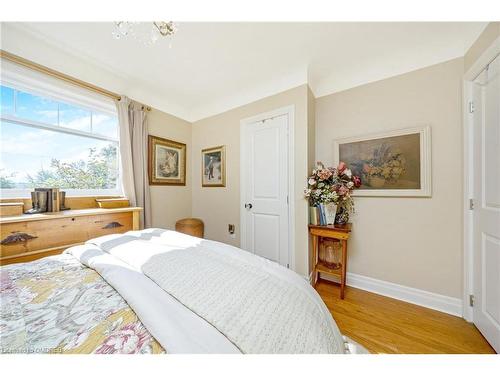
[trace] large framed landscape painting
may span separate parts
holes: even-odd
[[[148,163],[149,185],[186,185],[186,144],[150,135],[148,136]]]
[[[225,187],[226,183],[225,168],[225,146],[218,146],[216,147],[210,148],[202,150],[202,187]]]
[[[382,133],[339,139],[334,141],[334,160],[336,166],[341,161],[345,162],[354,175],[361,176],[362,186],[354,192],[356,196],[398,196],[431,197],[431,135],[429,126],[411,128],[391,131]]]

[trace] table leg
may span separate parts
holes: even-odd
[[[312,235],[312,263],[313,261],[312,270],[312,276],[311,283],[313,287],[315,286],[316,282],[316,275],[317,255],[317,244],[318,240],[316,236],[314,235]]]
[[[341,299],[344,299],[344,292],[346,280],[347,257],[347,240],[342,240],[342,265],[341,284],[341,288],[340,295]]]

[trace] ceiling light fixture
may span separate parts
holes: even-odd
[[[115,39],[122,39],[131,37],[146,45],[151,45],[156,43],[161,38],[165,38],[172,37],[177,31],[177,26],[172,21],[168,22],[164,21],[157,21],[150,23],[120,21],[115,23],[115,30],[111,33]]]

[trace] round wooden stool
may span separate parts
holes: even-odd
[[[204,234],[204,224],[202,220],[194,218],[187,218],[176,221],[175,230],[182,233],[196,237],[203,238]]]

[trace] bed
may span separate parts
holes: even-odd
[[[83,245],[71,247],[62,254],[27,263],[14,264],[1,267],[1,291],[0,348],[3,353],[89,353],[103,354],[124,353],[136,354],[185,353],[328,353],[337,354],[366,353],[364,349],[341,335],[330,313],[316,291],[299,275],[281,266],[232,246],[153,227],[146,230],[109,235],[90,240]]]

